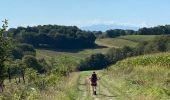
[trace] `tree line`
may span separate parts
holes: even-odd
[[[107,68],[109,65],[114,64],[118,61],[119,61],[128,57],[137,56],[147,54],[157,53],[162,52],[170,51],[170,35],[163,35],[161,36],[157,36],[153,41],[147,42],[143,42],[139,43],[136,47],[130,47],[126,46],[122,48],[111,48],[106,54],[102,54],[100,53],[94,54],[89,57],[88,57],[84,60],[81,61],[79,65],[79,70],[96,70],[100,69]]]
[[[25,43],[33,45],[35,47],[49,47],[59,49],[64,49],[71,48],[69,49],[76,48],[84,48],[93,47],[95,44],[95,40],[96,38],[93,32],[87,31],[83,31],[78,28],[75,26],[68,26],[50,25],[39,25],[37,26],[29,27],[24,27],[12,28],[8,30],[8,34],[9,32],[15,40],[21,43]]]
[[[85,48],[93,47],[96,45],[95,42],[96,38],[112,38],[124,35],[165,35],[170,34],[170,25],[160,26],[152,27],[148,28],[144,27],[145,28],[140,28],[138,31],[130,30],[115,29],[107,30],[106,32],[96,31],[91,32],[89,31],[84,31],[75,26],[68,26],[50,25],[37,25],[39,26],[28,27],[30,26],[26,27],[11,28],[6,32],[9,34],[14,38],[17,42],[30,44],[34,46],[35,47],[48,47],[58,49],[66,49]]]
[[[170,34],[170,25],[167,25],[163,26],[159,26],[147,28],[146,27],[142,28],[141,27],[138,31],[130,30],[115,29],[107,30],[107,31],[103,33],[99,31],[100,32],[94,32],[95,35],[100,38],[112,38],[124,35],[166,35]]]

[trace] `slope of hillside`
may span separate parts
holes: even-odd
[[[162,53],[158,54],[148,55],[130,58],[124,60],[119,62],[111,67],[107,73],[106,75],[105,73],[104,79],[108,82],[110,86],[115,86],[111,88],[113,88],[115,87],[122,91],[132,99],[137,100],[166,100],[170,99],[170,53]]]
[[[96,40],[96,42],[97,44],[109,47],[120,48],[124,46],[128,46],[133,47],[137,45],[137,43],[129,40],[116,38],[103,38],[105,39],[100,39]]]
[[[126,36],[121,36],[117,38],[133,41],[136,42],[151,41],[152,40],[157,36],[159,35],[124,35]]]
[[[158,35],[124,35],[126,36],[121,36],[114,38],[109,38],[97,39],[95,43],[99,45],[101,45],[109,47],[120,48],[124,46],[127,46],[134,47],[140,42],[148,41],[152,41],[156,36],[160,36]]]
[[[102,47],[87,49],[73,49],[61,50],[57,51],[59,50],[38,49],[36,50],[37,52],[37,57],[40,58],[44,58],[49,59],[49,58],[63,55],[70,56],[78,60],[81,59],[85,58],[91,55],[91,54],[98,53],[106,53],[109,49],[113,47],[116,48],[120,48],[124,46],[128,46],[133,47],[137,45],[139,43],[137,42],[145,41],[149,41],[153,40],[156,35],[125,35],[127,36],[122,36],[115,38],[110,38],[98,39],[94,42],[99,46],[100,46]]]
[[[48,59],[46,60],[53,58],[51,57],[64,56],[68,56],[72,57],[77,60],[80,60],[85,58],[91,55],[91,54],[98,53],[105,53],[107,52],[109,48],[105,47],[101,48],[84,49],[80,50],[76,49],[71,49],[66,51],[62,50],[64,51],[59,50],[61,51],[54,50],[40,49],[36,49],[38,59],[39,58],[43,58]]]

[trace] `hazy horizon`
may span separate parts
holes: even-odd
[[[170,10],[169,6],[170,2],[169,0],[144,0],[140,1],[132,0],[125,0],[127,1],[121,0],[118,1],[114,0],[101,1],[97,0],[85,0],[87,1],[81,0],[50,0],[46,1],[38,0],[35,1],[31,0],[28,1],[18,0],[13,1],[9,0],[1,1],[1,5],[0,10],[1,13],[0,20],[7,19],[9,20],[9,27],[28,26],[29,26],[52,24],[71,26],[75,25],[73,26],[83,27],[95,25],[119,25],[135,27],[149,27],[153,26],[170,24],[170,13],[167,12]]]

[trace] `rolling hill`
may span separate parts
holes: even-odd
[[[107,73],[105,77],[104,75],[105,78],[111,86],[113,85],[120,89],[122,91],[131,98],[135,99],[136,100],[166,100],[170,99],[170,87],[169,89],[170,81],[170,53],[161,53],[157,54],[147,55],[135,57],[124,59],[126,60],[121,61],[114,65],[113,64],[109,70],[110,71],[106,71]]]
[[[67,86],[73,86],[70,88],[74,88],[74,89],[78,88],[78,90],[73,93],[69,92],[70,94],[74,94],[74,96],[80,100],[87,100],[85,99],[92,100],[116,100],[114,99],[121,100],[129,100],[133,99],[138,100],[166,100],[170,99],[170,93],[169,89],[170,81],[170,53],[157,53],[159,54],[154,54],[146,55],[135,57],[128,58],[124,60],[118,62],[114,65],[113,65],[108,69],[104,70],[96,71],[101,80],[98,81],[99,87],[98,85],[97,91],[98,95],[96,96],[92,96],[91,90],[89,84],[88,78],[92,71],[85,71],[78,73],[74,76],[72,77],[75,77],[77,82],[72,82]],[[108,49],[112,47],[119,48],[126,45],[129,46],[134,46],[138,44],[138,42],[145,41],[150,41],[155,37],[154,35],[150,36],[141,36],[139,35],[135,36],[131,35],[133,36],[123,36],[115,38],[109,39],[100,39],[95,42],[99,45],[107,46],[107,48],[97,49],[88,49],[76,52],[59,52],[48,50],[37,50],[38,52],[39,58],[43,54],[50,57],[54,56],[63,55],[68,55],[74,58],[78,59],[82,59],[82,58],[90,55],[97,52],[103,52],[103,53]],[[62,98],[68,98],[68,96],[66,96]]]
[[[149,41],[153,40],[156,36],[160,36],[158,35],[124,35],[126,36],[121,36],[117,38],[133,41],[134,42],[138,42]]]
[[[91,55],[92,54],[98,53],[102,53],[104,54],[111,48],[120,48],[124,46],[126,46],[135,47],[139,42],[144,41],[150,41],[154,39],[156,35],[125,35],[127,36],[122,36],[115,38],[111,38],[97,39],[95,42],[96,44],[100,46],[101,47],[86,49],[72,49],[62,50],[46,49],[39,49],[35,50],[37,51],[37,57],[40,58],[44,58],[48,59],[52,57],[55,57],[63,55],[68,56],[74,57],[73,58],[78,60],[83,59]]]

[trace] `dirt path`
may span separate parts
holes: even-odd
[[[103,85],[102,81],[99,80],[98,82],[97,91],[97,95],[92,95],[92,91],[88,78],[91,73],[91,71],[87,72],[81,72],[79,80],[78,88],[79,92],[79,96],[78,100],[116,100],[116,97],[118,96],[113,95],[108,88],[109,87],[107,87],[104,85]]]

